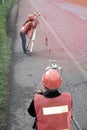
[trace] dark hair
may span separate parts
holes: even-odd
[[[24,25],[30,21],[32,21],[28,19],[23,25]]]

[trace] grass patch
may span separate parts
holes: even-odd
[[[6,102],[7,90],[8,78],[7,76],[9,71],[9,67],[11,55],[11,47],[12,39],[7,36],[6,31],[7,19],[8,17],[13,4],[14,4],[15,0],[10,0],[12,1],[6,0],[5,1],[3,5],[2,0],[0,0],[0,130],[4,130],[5,122],[5,106]]]

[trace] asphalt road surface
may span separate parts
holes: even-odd
[[[49,64],[49,60],[57,60],[59,64],[63,69],[63,72],[62,77],[63,81],[62,85],[60,89],[61,92],[66,91],[70,92],[72,94],[73,102],[73,113],[76,119],[82,130],[87,130],[87,8],[85,7],[81,7],[81,6],[69,3],[62,0],[37,0],[39,1],[33,0],[20,0],[16,25],[17,29],[15,33],[17,37],[16,38],[14,34],[14,41],[13,45],[12,56],[11,67],[9,77],[9,86],[10,90],[9,99],[8,113],[7,130],[31,130],[33,124],[34,118],[30,117],[28,114],[27,109],[32,99],[36,89],[36,85],[41,81],[41,77],[45,71],[45,69],[48,65]],[[40,11],[41,15],[39,19],[40,20],[40,24],[37,29],[36,39],[35,42],[32,55],[33,56],[25,55],[22,50],[20,35],[19,32],[22,25],[26,20],[28,15],[28,14],[33,13],[36,11]],[[45,45],[45,36],[47,36],[48,40],[48,46]],[[73,130],[77,130],[73,123],[72,121],[72,128]],[[27,37],[27,44],[29,40]]]

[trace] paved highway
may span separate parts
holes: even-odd
[[[49,63],[49,60],[58,60],[59,64],[63,69],[63,73],[62,77],[63,81],[62,85],[60,89],[61,92],[66,91],[70,92],[72,94],[73,100],[73,113],[76,119],[82,130],[87,130],[87,52],[86,54],[87,48],[87,39],[86,41],[87,35],[87,8],[85,7],[81,7],[81,6],[69,3],[62,0],[37,0],[21,0],[19,3],[19,9],[16,26],[17,26],[17,37],[15,40],[12,59],[12,63],[10,77],[9,82],[10,80],[10,86],[11,90],[9,104],[9,113],[8,126],[7,130],[31,130],[32,125],[34,119],[28,115],[27,110],[28,106],[32,99],[35,92],[35,88],[37,84],[41,81],[41,77]],[[40,20],[40,25],[38,26],[35,44],[33,50],[32,56],[27,55],[23,54],[21,45],[21,41],[19,33],[20,28],[24,22],[27,18],[28,14],[36,11],[40,11],[41,15],[42,16],[38,19]],[[44,36],[47,36],[48,40],[48,46],[45,45],[45,41]],[[73,130],[77,130],[74,125],[72,121],[72,126]],[[27,39],[27,44],[28,42],[28,37]]]

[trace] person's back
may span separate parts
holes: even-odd
[[[63,92],[62,95],[58,90],[58,89],[60,86],[62,82],[61,77],[57,71],[53,69],[51,69],[47,71],[42,77],[42,82],[44,87],[46,91],[42,94],[36,93],[38,94],[35,94],[33,102],[34,103],[34,107],[36,116],[36,126],[37,130],[71,130],[70,124],[71,118],[72,101],[72,99],[71,94],[67,92]],[[32,116],[31,111],[30,113],[30,109],[29,107],[28,111],[31,116]]]
[[[34,100],[34,104],[36,112],[37,118],[37,123],[36,121],[38,129],[39,130],[71,130],[70,126],[71,114],[71,95],[68,93],[62,93],[61,95],[53,98],[48,98],[43,95],[39,94],[35,94]]]

